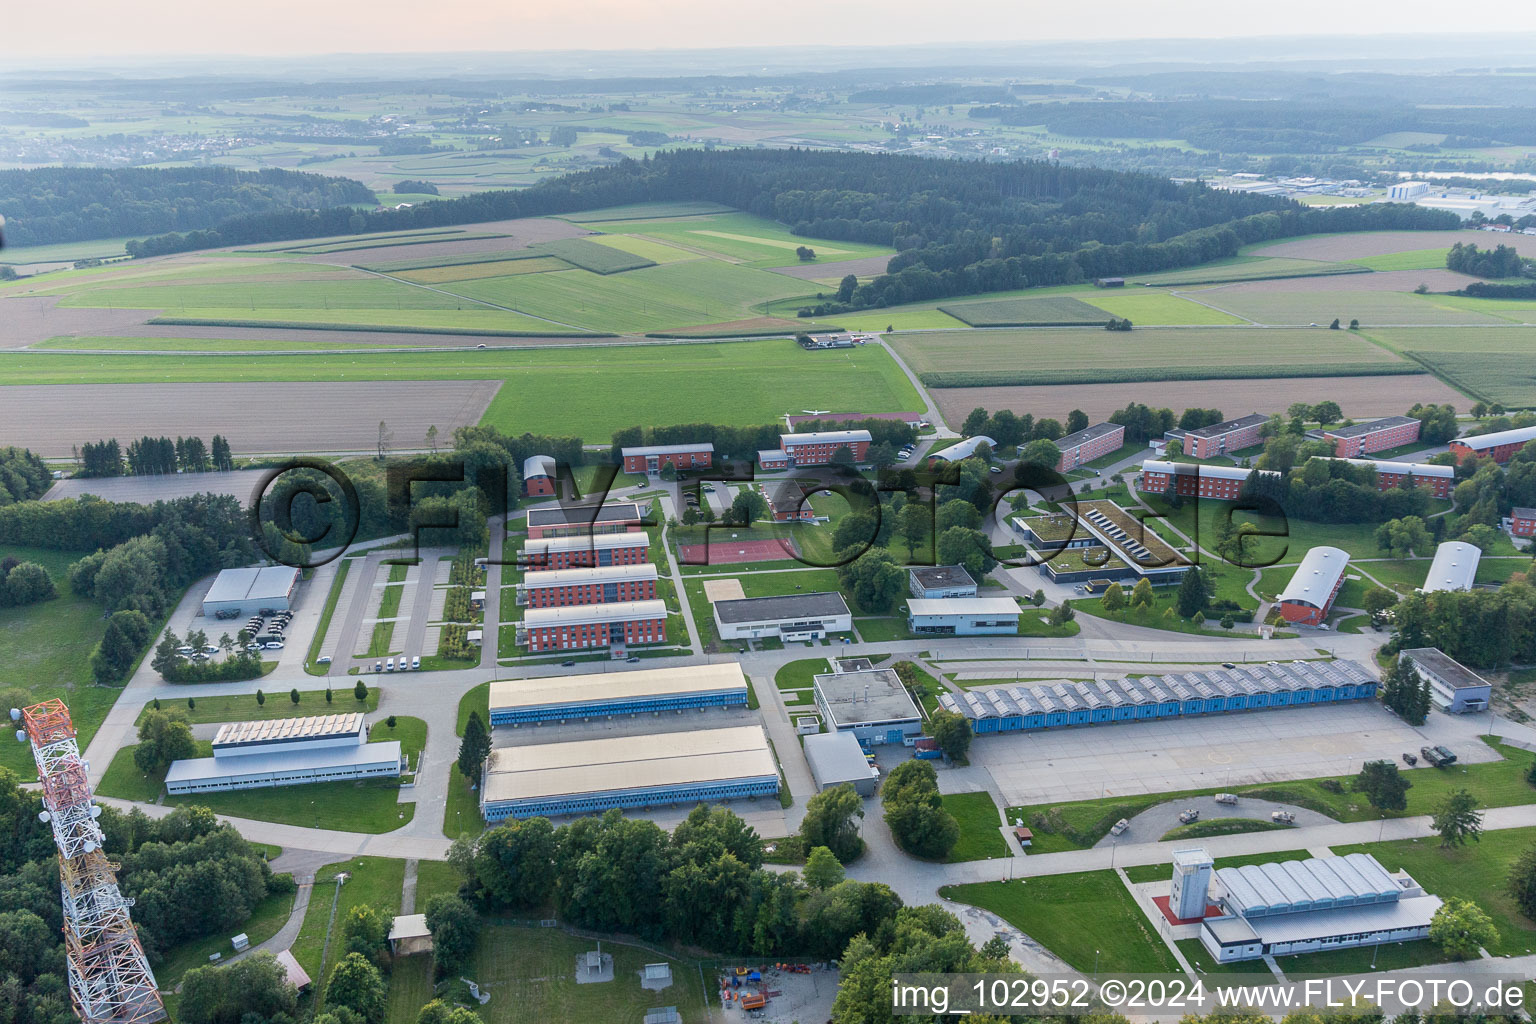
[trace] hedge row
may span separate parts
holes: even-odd
[[[940,388],[1096,384],[1228,379],[1303,378],[1346,376],[1421,375],[1424,367],[1410,363],[1391,364],[1369,363],[1315,363],[1306,365],[1175,367],[1153,368],[1109,367],[1051,371],[1024,370],[1000,372],[978,371],[950,371],[922,373],[919,377],[926,386]]]
[[[156,317],[147,322],[154,325],[276,329],[376,333],[392,333],[514,338],[568,337],[573,338],[611,338],[619,335],[605,332],[523,331],[441,327],[377,325],[368,325],[322,322],[183,317]]]

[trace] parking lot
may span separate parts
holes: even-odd
[[[971,764],[989,770],[1007,803],[1014,805],[1096,798],[1106,795],[1154,793],[1357,773],[1365,760],[1398,760],[1404,751],[1416,752],[1427,743],[1446,743],[1466,762],[1495,760],[1497,754],[1468,734],[1478,726],[1462,717],[1434,713],[1423,728],[1412,728],[1374,703],[1239,712],[1223,716],[1100,725],[1025,734],[1016,733],[977,737],[970,751]]]
[[[263,661],[277,661],[280,667],[298,667],[302,665],[318,615],[315,605],[324,603],[325,593],[323,587],[318,599],[311,598],[313,580],[301,580],[294,594],[291,611],[291,619],[283,628],[282,648],[272,649],[264,648],[256,652]],[[217,647],[222,636],[227,634],[233,639],[246,628],[250,615],[243,614],[231,619],[221,619],[201,614],[200,606],[201,590],[198,602],[185,602],[179,614],[174,611],[166,627],[184,641],[190,633],[200,630],[206,634],[209,645]],[[262,635],[266,636],[276,620],[273,616],[263,617]],[[215,661],[225,657],[221,652],[211,656]],[[194,585],[206,591],[208,582]]]

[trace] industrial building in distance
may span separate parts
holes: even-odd
[[[367,742],[362,713],[346,714],[232,723],[220,727],[212,743],[213,757],[176,760],[170,766],[165,779],[168,794],[195,793],[398,776],[402,773],[401,744],[397,741]]]
[[[1436,648],[1414,648],[1401,651],[1399,656],[1431,683],[1431,695],[1436,705],[1451,713],[1465,713],[1488,710],[1491,698],[1491,683]]]
[[[976,734],[1037,730],[1060,727],[1180,717],[1361,700],[1375,696],[1378,683],[1363,668],[1348,660],[1300,662],[1243,666],[1170,675],[1029,684],[940,693],[939,705],[968,718]]]
[[[724,640],[775,638],[788,642],[820,639],[830,634],[852,631],[852,615],[841,592],[831,591],[713,601],[712,610],[719,636]]]
[[[744,707],[748,704],[747,682],[738,663],[728,663],[498,681],[491,684],[489,699],[490,725],[498,727],[692,709]]]
[[[227,568],[218,573],[202,601],[201,610],[204,616],[227,620],[260,613],[266,614],[289,609],[300,578],[300,570],[290,566]]]
[[[648,808],[778,795],[780,785],[779,769],[760,725],[523,745],[496,749],[487,764],[481,788],[481,811],[487,823],[516,818],[600,813],[613,808]]]
[[[840,671],[841,665],[834,665],[834,672],[814,676],[814,699],[830,732],[848,732],[864,745],[901,744],[922,732],[923,724],[920,710],[894,670],[881,668]]]
[[[1325,621],[1344,580],[1344,574],[1349,562],[1349,553],[1335,547],[1320,545],[1309,550],[1278,597],[1277,606],[1283,618],[1288,622],[1300,625],[1320,625]]]

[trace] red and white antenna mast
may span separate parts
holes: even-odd
[[[152,1024],[167,1018],[155,979],[128,913],[133,901],[120,894],[112,863],[103,854],[103,834],[96,820],[101,810],[96,806],[67,706],[57,699],[10,712],[19,740],[30,743],[41,783],[46,810],[39,817],[51,826],[59,857],[68,975],[74,1009],[84,1024]]]

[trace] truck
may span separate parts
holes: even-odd
[[[1200,817],[1200,813],[1197,809],[1189,808],[1180,812],[1178,816],[1179,821],[1183,824],[1189,824],[1198,821]]]
[[[1455,763],[1457,759],[1456,755],[1443,745],[1434,745],[1421,748],[1420,754],[1427,763],[1435,767],[1444,767]]]
[[[1122,818],[1115,823],[1110,830],[1110,834],[1116,836],[1123,834],[1129,828],[1129,823],[1127,819]]]
[[[1292,812],[1281,810],[1276,810],[1271,812],[1271,820],[1276,823],[1281,824],[1294,824],[1295,820],[1295,816]]]
[[[1214,798],[1216,803],[1226,805],[1235,805],[1239,802],[1237,795],[1230,793],[1217,793]]]

